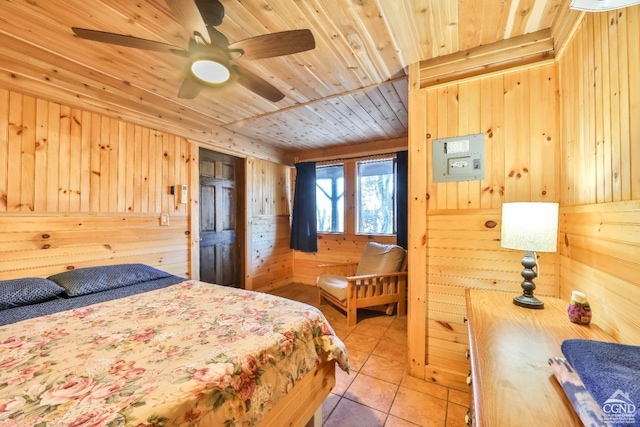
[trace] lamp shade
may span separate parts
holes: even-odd
[[[555,252],[557,248],[558,218],[558,204],[543,202],[515,202],[502,204],[501,247],[536,252]]]

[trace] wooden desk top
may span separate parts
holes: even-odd
[[[475,415],[474,426],[581,426],[581,423],[548,364],[548,359],[552,357],[563,357],[560,346],[564,340],[574,338],[590,339],[610,342],[614,339],[595,325],[578,325],[570,322],[567,315],[568,301],[547,297],[539,297],[545,302],[545,308],[541,310],[523,308],[512,304],[513,293],[474,289],[466,289],[466,297],[469,328]]]

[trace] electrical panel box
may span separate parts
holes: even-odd
[[[432,179],[434,183],[445,182],[480,180],[484,178],[484,134],[473,134],[464,136],[439,139],[433,141],[432,165],[433,173]]]

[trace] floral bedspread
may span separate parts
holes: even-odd
[[[230,426],[253,425],[320,361],[336,360],[342,369],[349,370],[344,344],[336,336],[320,311],[307,305],[265,294],[227,288],[190,280],[167,288],[24,321],[0,328],[0,426]]]

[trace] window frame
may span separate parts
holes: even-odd
[[[396,196],[397,168],[397,160],[395,155],[393,156],[388,156],[371,159],[360,159],[356,160],[354,170],[355,193],[354,194],[354,230],[356,235],[363,236],[397,236],[397,215]],[[391,233],[369,233],[360,231],[361,211],[362,207],[361,203],[361,195],[359,165],[365,163],[384,162],[386,161],[391,161],[392,173],[392,178],[393,193],[391,197],[392,209],[392,229]]]
[[[328,232],[317,230],[319,236],[325,235],[330,236],[377,236],[388,238],[397,236],[397,205],[396,207],[397,190],[396,186],[397,180],[397,156],[393,152],[380,155],[360,157],[318,162],[316,168],[338,165],[343,165],[344,183],[344,207],[343,218],[344,230],[341,232]],[[357,222],[359,214],[357,211],[359,207],[357,163],[360,162],[375,161],[378,160],[393,160],[393,184],[394,188],[393,193],[393,234],[364,233],[358,232],[358,226]]]
[[[343,184],[342,193],[343,204],[344,208],[342,213],[342,217],[343,231],[321,231],[318,227],[317,234],[338,235],[345,234],[347,228],[346,225],[346,217],[345,213],[347,210],[346,184],[347,178],[345,171],[345,166],[343,162],[333,162],[329,164],[324,164],[316,165],[316,175],[317,173],[318,169],[342,166],[342,170],[343,174],[342,177],[344,185]],[[318,177],[316,176],[316,187],[318,187]],[[318,212],[318,207],[316,207],[316,216]],[[338,219],[338,224],[340,223],[340,219]],[[316,206],[317,204],[317,195],[316,198]],[[318,221],[316,217],[316,225]],[[340,211],[337,215],[340,216]]]

